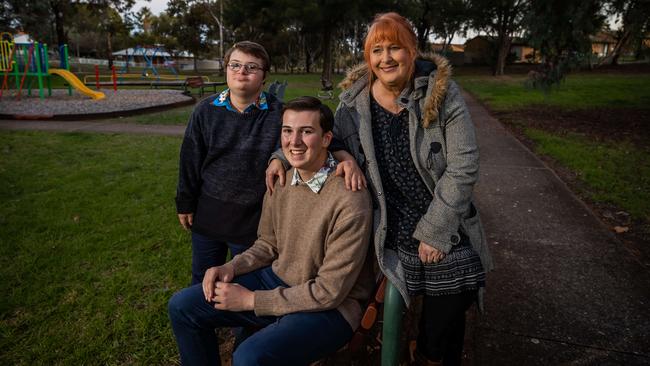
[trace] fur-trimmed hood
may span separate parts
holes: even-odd
[[[449,81],[451,77],[452,69],[447,59],[437,54],[429,54],[431,55],[421,56],[416,59],[415,75],[414,80],[414,91],[424,87],[428,96],[424,106],[423,113],[422,124],[424,128],[428,128],[430,124],[437,119],[440,107],[444,99],[447,92]],[[359,93],[366,88],[368,81],[368,65],[364,62],[354,67],[349,70],[346,77],[338,86],[344,91],[340,96],[340,101],[349,105]]]

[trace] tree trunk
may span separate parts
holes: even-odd
[[[197,52],[193,52],[193,65],[195,75],[197,72],[198,74],[198,59]]]
[[[65,22],[64,21],[64,6],[57,0],[51,0],[50,3],[53,12],[55,16],[55,26],[57,37],[57,41],[59,46],[61,46],[68,43],[68,41],[64,26]]]
[[[429,33],[429,29],[427,25],[423,24],[419,24],[421,25],[416,28],[417,34],[418,42],[417,46],[421,53],[426,53],[428,52],[427,47],[427,42]]]
[[[621,39],[617,40],[617,42],[612,53],[612,64],[614,65],[618,65],[618,59],[620,58],[623,48],[628,42],[631,36],[631,32],[629,30],[625,30],[625,31]]]
[[[511,42],[511,38],[505,34],[499,36],[498,50],[497,53],[497,61],[495,66],[493,76],[499,76],[504,75],[504,71],[507,58],[509,54]]]
[[[303,40],[303,45],[305,57],[305,71],[306,73],[310,73],[311,67],[311,53],[309,49],[308,43],[306,39]]]
[[[322,45],[323,49],[323,68],[321,76],[321,80],[331,83],[332,65],[331,39],[332,32],[331,28],[328,24],[324,29]]]
[[[598,66],[606,65],[607,64],[618,65],[618,60],[620,57],[623,48],[627,43],[632,33],[628,30],[625,30],[623,34],[617,41],[612,52],[601,60],[598,64]]]
[[[107,48],[108,58],[107,56],[108,62],[108,69],[111,70],[113,65],[112,45],[112,37],[111,32],[107,32]]]

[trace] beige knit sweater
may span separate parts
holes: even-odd
[[[330,175],[319,193],[314,193],[307,185],[290,186],[293,170],[288,170],[285,188],[277,184],[273,195],[265,194],[261,220],[258,229],[258,238],[252,247],[231,260],[237,276],[271,264],[274,273],[291,287],[255,292],[254,312],[259,316],[279,316],[296,312],[313,312],[337,308],[354,330],[359,324],[363,312],[358,301],[364,302],[370,295],[374,283],[371,272],[371,259],[368,255],[368,246],[372,225],[372,210],[370,197],[367,190],[353,192],[345,189],[343,178]]]

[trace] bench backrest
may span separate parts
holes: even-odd
[[[204,82],[202,77],[187,77],[185,81],[186,85],[192,87],[197,88],[195,87],[200,87],[204,85]]]

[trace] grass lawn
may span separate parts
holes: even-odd
[[[493,109],[499,111],[516,109],[540,104],[569,109],[616,107],[646,107],[650,105],[650,74],[629,74],[625,75],[589,74],[572,74],[556,89],[547,95],[538,90],[528,89],[524,87],[526,75],[506,76],[498,78],[485,76],[459,76],[454,79],[465,89],[475,95]]]
[[[71,134],[55,134],[31,132],[0,132],[0,216],[0,290],[3,294],[0,303],[0,365],[36,365],[172,364],[178,362],[175,344],[166,314],[166,302],[171,295],[190,281],[190,254],[189,235],[181,230],[176,220],[174,205],[175,186],[180,138],[119,135]]]
[[[586,184],[580,186],[581,193],[585,194],[593,200],[623,207],[634,217],[650,221],[650,151],[642,151],[627,143],[596,143],[581,135],[569,134],[562,136],[555,135],[538,129],[525,129],[526,135],[536,143],[536,151],[541,154],[551,156],[561,164],[578,173],[578,178]]]
[[[603,110],[613,111],[611,115],[624,114],[632,109],[648,110],[650,103],[650,73],[627,74],[579,73],[569,75],[564,83],[547,95],[537,90],[529,90],[524,87],[525,76],[520,75],[495,78],[490,76],[468,75],[456,78],[460,85],[502,116],[504,120],[514,119],[511,123],[514,128],[519,129],[534,142],[536,151],[553,159],[576,173],[580,183],[576,188],[594,202],[612,204],[632,214],[635,219],[650,221],[650,152],[648,148],[619,139],[615,141],[608,138],[607,130],[616,131],[615,121],[600,122],[599,138],[590,135],[589,125],[594,126],[592,120],[584,121],[585,132],[579,135],[562,131],[562,120],[553,118],[537,123],[537,128],[527,128],[526,121],[517,119],[517,112],[533,107],[557,110],[556,116],[562,116],[563,112]],[[643,127],[644,121],[636,121]],[[639,130],[627,132],[638,134]],[[648,115],[640,112],[636,116]]]

